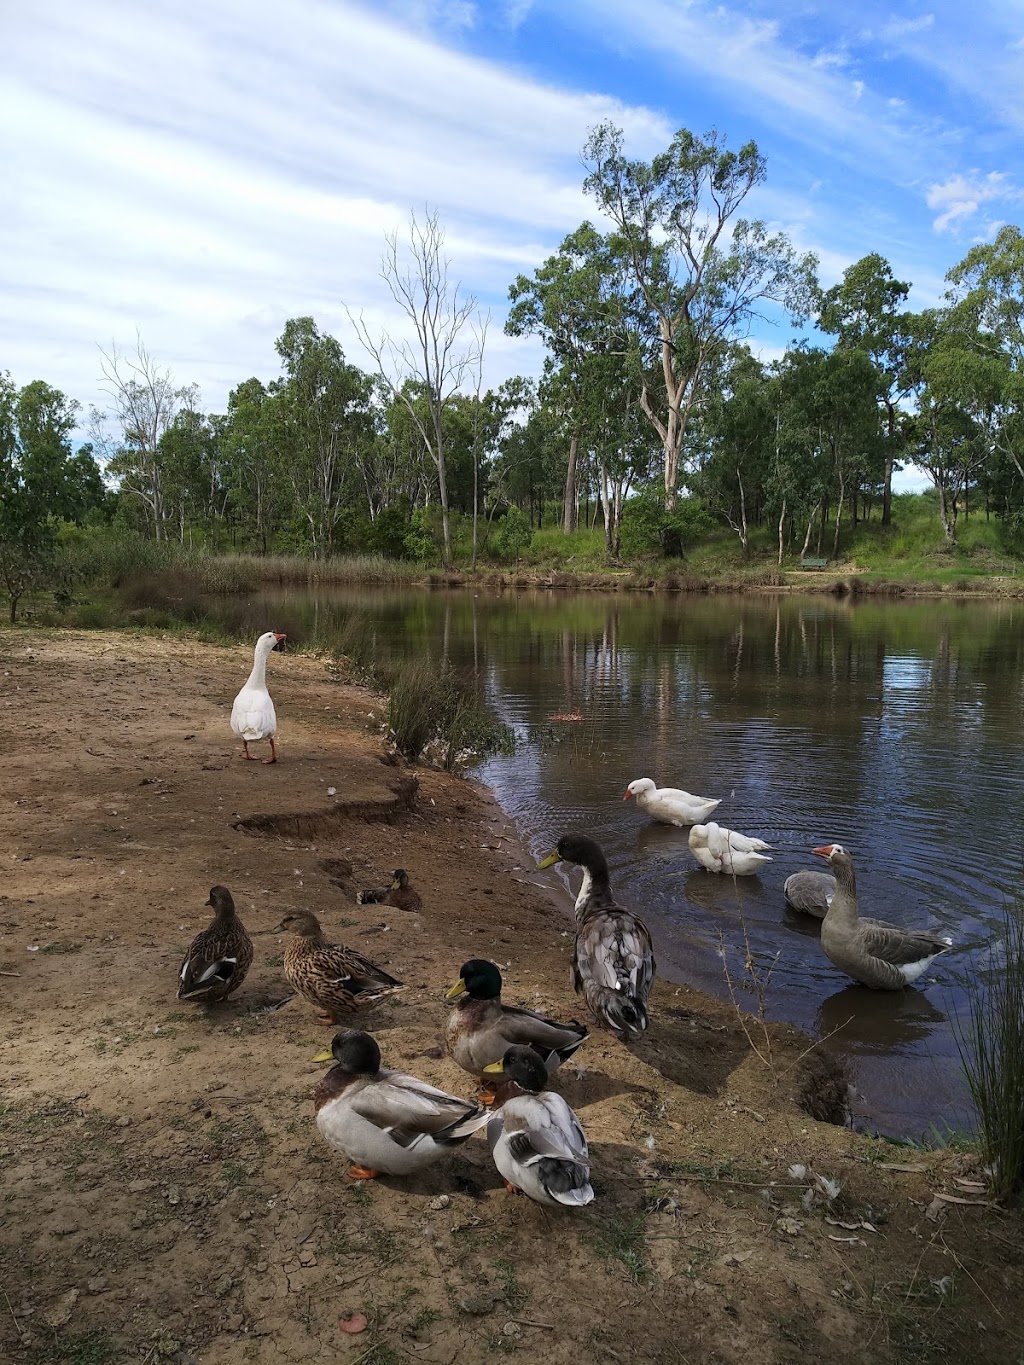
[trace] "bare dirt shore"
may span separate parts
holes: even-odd
[[[537,873],[498,809],[473,782],[385,761],[381,703],[312,657],[272,656],[269,670],[280,719],[280,764],[242,763],[226,722],[231,699],[249,669],[251,653],[172,637],[18,630],[0,631],[0,709],[5,720],[0,798],[0,1037],[0,1358],[14,1362],[342,1362],[487,1361],[505,1354],[540,1362],[1021,1361],[1022,1219],[988,1207],[966,1156],[901,1151],[808,1118],[794,1098],[808,1086],[807,1040],[784,1028],[766,1036],[722,1004],[660,980],[649,1038],[632,1052],[598,1029],[557,1080],[590,1136],[597,1201],[583,1212],[551,1213],[503,1189],[481,1136],[416,1180],[355,1183],[313,1126],[310,1092],[324,1070],[310,1061],[331,1035],[301,999],[272,1010],[285,993],[278,938],[257,937],[257,962],[237,997],[209,1010],[175,1001],[176,972],[187,942],[206,923],[209,886],[227,884],[250,931],[270,929],[289,907],[312,907],[331,936],[372,956],[411,988],[368,1018],[386,1061],[465,1095],[473,1084],[440,1050],[444,990],[468,956],[492,957],[503,966],[507,999],[572,1017],[581,1009],[569,989],[570,907],[555,876]],[[355,891],[404,865],[424,900],[418,915],[354,904]],[[358,1335],[341,1330],[351,1312],[368,1322]],[[814,1173],[842,1186],[828,1200]]]

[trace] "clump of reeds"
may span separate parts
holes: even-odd
[[[512,732],[499,721],[477,695],[472,680],[461,675],[448,664],[420,659],[399,664],[385,681],[389,695],[388,710],[389,724],[398,749],[409,758],[418,759],[435,740],[440,747],[445,767],[455,767],[462,754],[471,753],[474,757],[511,749]]]
[[[982,1148],[990,1173],[992,1196],[1007,1201],[1024,1186],[1024,899],[1003,905],[1002,961],[993,952],[990,970],[966,979],[968,1010],[966,1020],[957,1016],[954,1029],[964,1071],[977,1114]]]

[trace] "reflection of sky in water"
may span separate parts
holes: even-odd
[[[743,921],[756,962],[772,966],[768,1010],[816,1034],[838,1029],[830,1042],[854,1060],[866,1116],[886,1131],[919,1136],[933,1123],[963,1123],[966,1100],[949,1019],[954,1008],[965,1012],[958,979],[988,952],[1005,894],[1020,881],[1024,743],[1024,605],[1013,603],[840,603],[832,600],[534,593],[421,593],[360,589],[323,595],[319,629],[360,609],[371,617],[383,652],[448,656],[456,664],[475,666],[486,694],[523,741],[515,756],[494,758],[480,769],[534,852],[547,852],[567,828],[583,829],[603,844],[618,894],[651,922],[662,975],[726,996],[722,950],[735,980],[743,977]],[[856,856],[862,912],[901,923],[928,924],[953,934],[959,950],[936,963],[925,989],[890,995],[851,985],[819,951],[817,926],[785,911],[781,885],[790,871],[818,865],[809,848],[837,838]],[[773,863],[737,884],[696,869],[683,831],[652,824],[622,796],[627,781],[642,776],[723,800],[714,819],[773,843]],[[301,641],[309,600],[287,592],[275,598],[275,621]],[[253,628],[266,616],[266,599],[251,605]],[[579,713],[580,722],[551,721],[558,713]]]

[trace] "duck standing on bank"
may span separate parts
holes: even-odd
[[[653,780],[645,777],[631,781],[622,800],[627,801],[635,797],[637,806],[654,820],[680,827],[696,824],[708,818],[722,800],[695,796],[681,789],[671,788],[657,788]]]
[[[579,1207],[591,1203],[595,1196],[590,1181],[589,1153],[586,1139],[576,1114],[561,1095],[545,1089],[549,1076],[541,1060],[530,1047],[515,1046],[508,1049],[502,1060],[485,1068],[489,1079],[493,1077],[498,1086],[496,1107],[488,1123],[487,1135],[496,1167],[510,1190],[525,1192],[535,1202],[554,1207]]]
[[[275,632],[267,632],[260,636],[255,645],[253,666],[247,681],[234,699],[230,722],[233,733],[243,741],[244,759],[255,761],[255,756],[249,753],[249,744],[269,739],[271,750],[271,757],[262,761],[268,764],[277,763],[275,736],[277,727],[276,711],[266,684],[266,662],[270,653],[283,647],[286,635]]]
[[[873,989],[899,990],[917,980],[936,957],[953,946],[951,938],[926,931],[905,930],[884,921],[859,916],[853,858],[838,842],[813,848],[813,853],[829,862],[836,880],[836,890],[822,924],[821,945],[828,958],[843,972]]]
[[[213,922],[195,937],[187,950],[179,973],[177,999],[215,1002],[223,1000],[241,986],[252,963],[253,947],[250,937],[237,917],[232,896],[226,887],[218,885],[211,889],[207,903],[215,912]]]
[[[330,944],[323,934],[318,918],[309,910],[289,913],[272,932],[289,932],[293,935],[285,950],[283,962],[285,976],[294,990],[323,1011],[326,1022],[338,1023],[338,1016],[359,1012],[404,988],[404,984],[348,946]]]
[[[501,999],[502,977],[496,965],[487,960],[475,959],[462,964],[458,980],[447,992],[446,999],[456,1002],[446,1024],[445,1039],[448,1052],[463,1069],[486,1084],[485,1070],[492,1064],[500,1061],[511,1046],[528,1046],[537,1054],[548,1073],[553,1072],[577,1050],[588,1036],[588,1028],[574,1020],[563,1024],[532,1011],[503,1004]]]
[[[539,863],[541,870],[563,860],[583,867],[583,881],[575,903],[577,928],[571,977],[575,992],[583,995],[594,1016],[624,1042],[637,1042],[648,1024],[647,1003],[656,969],[650,932],[641,918],[617,903],[611,891],[606,858],[596,842],[581,835],[564,835],[554,851]]]
[[[689,847],[699,863],[709,872],[733,875],[755,875],[765,863],[773,859],[762,851],[772,847],[765,841],[748,836],[711,822],[692,826],[688,838]]]
[[[430,1165],[462,1144],[488,1121],[488,1111],[472,1102],[458,1098],[411,1075],[382,1068],[380,1049],[374,1038],[365,1032],[346,1030],[335,1034],[330,1049],[315,1056],[313,1062],[334,1060],[335,1064],[313,1092],[317,1127],[327,1142],[354,1163],[348,1173],[352,1179],[371,1179],[381,1174],[408,1175]]]

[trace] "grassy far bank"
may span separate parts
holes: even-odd
[[[363,583],[417,586],[542,584],[553,588],[625,591],[827,591],[872,594],[1024,594],[1024,558],[1019,545],[1007,541],[1001,524],[976,511],[961,521],[956,545],[948,545],[938,526],[932,494],[894,497],[893,524],[884,528],[876,517],[843,529],[839,558],[830,558],[831,534],[827,533],[820,549],[829,562],[820,570],[803,570],[797,553],[788,553],[780,567],[774,527],[752,527],[746,554],[734,532],[721,526],[699,537],[677,560],[651,555],[609,563],[602,529],[598,525],[567,536],[555,525],[536,529],[513,562],[481,560],[474,571],[465,552],[450,570],[425,560],[387,558],[376,555],[341,555],[322,560],[299,554],[260,555],[220,551],[173,541],[155,542],[118,526],[66,527],[62,534],[56,571],[49,586],[23,598],[22,612],[40,623],[91,626],[133,624],[128,614],[150,608],[165,615],[148,623],[169,625],[198,616],[189,608],[198,596],[247,593],[274,586],[310,587]]]

